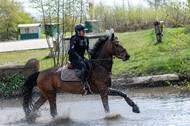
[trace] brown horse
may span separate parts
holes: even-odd
[[[105,112],[109,114],[108,95],[120,96],[123,97],[126,101],[132,108],[133,112],[139,113],[140,112],[138,106],[125,94],[119,91],[110,88],[111,84],[111,79],[110,75],[112,67],[113,61],[113,56],[120,58],[124,61],[128,60],[130,56],[127,51],[122,45],[119,41],[117,37],[115,37],[113,32],[113,34],[109,37],[107,37],[103,39],[99,39],[96,43],[93,49],[93,53],[91,58],[89,61],[92,65],[92,73],[88,79],[88,82],[90,86],[91,91],[96,94],[100,94]],[[50,111],[52,116],[54,117],[57,115],[56,102],[56,93],[59,91],[71,93],[76,94],[83,94],[84,92],[81,82],[65,82],[61,80],[61,74],[60,69],[62,69],[62,67],[55,67],[48,69],[38,72],[31,74],[28,78],[23,86],[23,107],[26,117],[26,119],[30,119],[39,108],[48,100],[48,101],[50,105]],[[36,86],[38,86],[41,92],[41,96],[40,97],[34,104],[33,106],[32,101],[32,91],[34,86],[38,85]]]

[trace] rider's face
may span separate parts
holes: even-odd
[[[82,31],[78,31],[79,36],[84,36],[85,34],[85,30],[80,30]]]

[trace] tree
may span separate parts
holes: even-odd
[[[28,13],[24,12],[23,8],[19,2],[14,2],[14,0],[11,1],[7,0],[1,0],[0,3],[0,23],[1,21],[0,30],[0,41],[9,40],[13,40],[17,37],[18,33],[18,24],[25,23],[31,23],[32,21],[32,19]]]
[[[161,5],[161,4],[166,2],[166,0],[146,0],[149,4],[149,5],[155,9],[156,12],[158,9]]]
[[[173,24],[173,27],[176,27],[183,26],[190,23],[190,15],[189,17],[190,11],[189,12],[190,8],[190,4],[189,4],[186,2],[172,2],[168,5],[167,6],[168,9],[166,11],[168,19],[169,17],[170,22],[174,23]]]
[[[174,54],[178,56],[179,60],[179,62],[177,62],[173,63],[177,65],[180,64],[183,66],[185,57],[183,57],[183,53],[182,53],[178,50],[183,49],[187,47],[190,47],[190,35],[189,37],[190,29],[189,25],[190,23],[190,5],[189,0],[186,2],[173,2],[172,5],[174,11],[179,13],[176,14],[178,15],[171,15],[174,13],[167,13],[167,14],[170,19],[170,20],[176,27],[180,26],[184,26],[186,27],[182,30],[181,30],[183,27],[178,28],[177,30],[173,32],[168,32],[173,36],[169,37],[170,41],[170,47],[172,50],[172,54]],[[188,67],[185,71],[185,69],[181,69],[178,73],[184,77],[186,78],[186,77],[189,78],[188,76],[190,75],[190,70]],[[185,84],[187,87],[186,89],[188,89],[190,84],[190,81],[187,79],[187,80],[182,81],[180,85],[183,85],[183,87],[179,86],[179,85],[176,87],[183,89],[181,90],[185,89],[184,87]]]
[[[57,23],[58,25],[58,27],[62,27],[62,33],[60,36],[59,34],[55,35],[57,36],[55,42],[52,38],[52,41],[54,41],[53,47],[51,47],[51,40],[50,42],[51,37],[46,35],[47,44],[48,44],[50,52],[53,56],[54,66],[61,66],[67,61],[67,57],[65,54],[65,53],[67,49],[65,45],[65,40],[64,42],[63,35],[68,32],[70,32],[72,36],[73,35],[74,27],[79,21],[78,19],[80,18],[80,22],[82,22],[84,18],[83,19],[83,15],[85,12],[86,2],[83,0],[30,0],[31,3],[33,3],[34,7],[38,9],[41,13],[43,18],[43,22],[44,26],[46,23]],[[59,23],[61,22],[62,24]]]

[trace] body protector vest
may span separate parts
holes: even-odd
[[[69,61],[71,57],[72,58],[75,58],[73,59],[77,58],[77,59],[81,57],[83,60],[84,58],[85,50],[87,50],[88,52],[89,48],[89,40],[88,38],[84,36],[85,37],[79,37],[79,36],[75,34],[75,35],[71,37],[70,43],[69,56]]]

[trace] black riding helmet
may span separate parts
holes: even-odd
[[[75,26],[75,31],[88,30],[88,28],[87,30],[84,24],[79,24]]]

